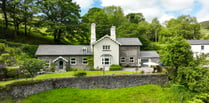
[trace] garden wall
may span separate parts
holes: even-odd
[[[48,90],[59,88],[79,88],[83,89],[92,88],[122,88],[136,86],[147,84],[157,84],[161,85],[166,83],[168,80],[168,79],[167,75],[155,75],[151,74],[153,75],[130,75],[104,76],[99,76],[85,77],[81,77],[61,78],[51,79],[41,80],[40,82],[32,84],[28,84],[23,86],[10,86],[12,87],[8,90],[7,91],[5,90],[0,91],[0,97],[5,96],[12,96],[16,98],[21,97],[25,97],[34,94],[42,92]]]

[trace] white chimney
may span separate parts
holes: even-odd
[[[116,31],[115,30],[116,26],[112,26],[110,31],[111,33],[111,35],[110,35],[113,40],[116,40]]]
[[[91,41],[90,42],[91,48],[92,50],[92,45],[96,40],[96,25],[97,24],[93,23],[91,25]]]

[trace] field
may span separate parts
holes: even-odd
[[[176,86],[169,88],[162,88],[161,86],[157,85],[142,85],[144,86],[131,87],[127,88],[115,89],[84,89],[66,88],[51,90],[47,91],[37,94],[18,100],[18,103],[183,103],[189,100],[193,95],[193,94],[187,91],[182,87],[178,86]]]

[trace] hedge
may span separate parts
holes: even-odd
[[[122,70],[122,67],[121,66],[116,64],[112,64],[109,68],[110,71],[121,70]]]

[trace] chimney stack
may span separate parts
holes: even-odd
[[[115,31],[116,26],[112,26],[110,31],[111,35],[110,35],[113,40],[116,40],[116,29]]]
[[[92,50],[92,45],[96,40],[96,25],[97,24],[93,23],[91,25],[91,41],[90,42],[91,48]]]

